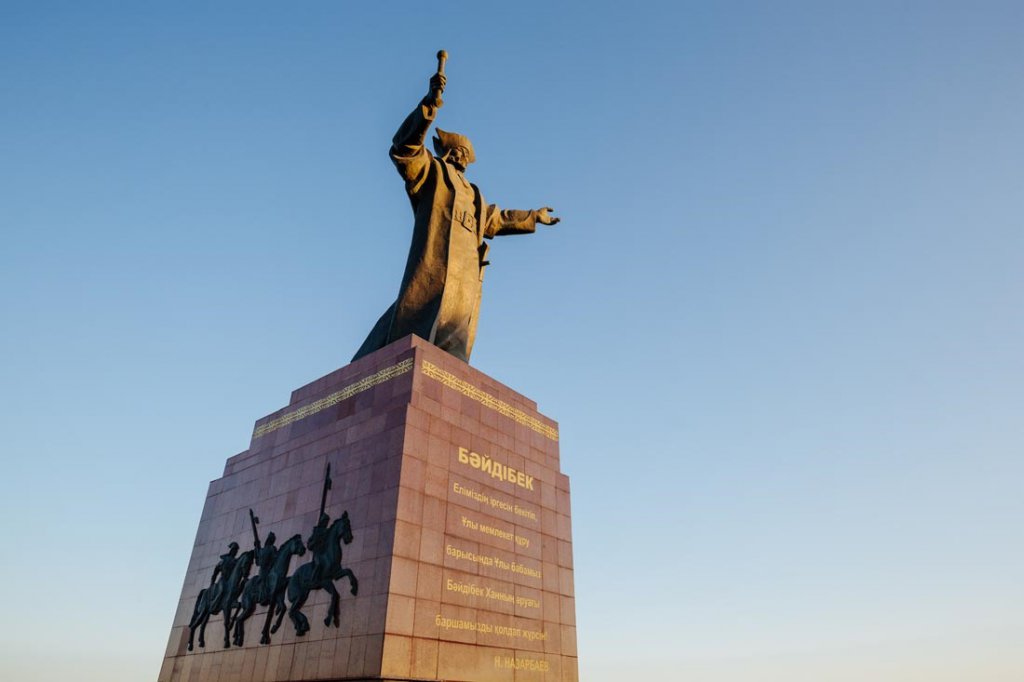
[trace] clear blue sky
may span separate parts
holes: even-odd
[[[0,2],[0,380],[4,620],[0,628],[0,679],[137,682],[157,675],[208,481],[247,443],[254,420],[284,405],[292,389],[345,364],[398,288],[411,226],[410,208],[386,153],[394,128],[424,92],[440,47],[451,53],[441,126],[471,135],[479,161],[469,172],[491,202],[514,209],[554,205],[564,222],[535,236],[495,240],[473,364],[538,401],[561,425],[563,467],[572,478],[581,678],[591,682],[644,678],[704,682],[1024,680],[1024,220],[1024,5],[1018,2],[696,3],[378,3],[249,1],[206,3]]]

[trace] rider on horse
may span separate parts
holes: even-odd
[[[257,549],[255,559],[259,569],[258,580],[260,589],[259,602],[265,604],[273,593],[275,586],[270,583],[278,577],[273,575],[273,567],[278,554],[278,549],[275,545],[276,537],[271,531],[267,536],[265,544]]]
[[[312,582],[317,583],[329,576],[331,572],[329,549],[327,545],[330,516],[322,511],[318,523],[314,528],[306,544],[307,548],[313,555],[313,567]]]
[[[227,553],[220,556],[220,560],[214,570],[210,583],[210,604],[214,607],[212,612],[217,613],[221,606],[220,602],[224,595],[224,584],[231,576],[237,561],[237,554],[240,546],[235,542],[230,542]],[[218,583],[218,577],[222,578]]]

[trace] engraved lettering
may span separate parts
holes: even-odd
[[[513,572],[535,578],[541,578],[542,574],[540,570],[535,569],[513,562],[509,570]]]
[[[550,665],[548,661],[526,657],[514,656],[505,656],[497,655],[493,657],[495,669],[506,669],[520,671],[537,672],[541,672],[545,673],[550,671]]]
[[[514,514],[531,520],[535,522],[538,520],[536,512],[516,505],[514,505],[512,510]],[[533,478],[528,476],[527,479],[527,487],[532,490]]]
[[[534,477],[528,475],[509,466],[493,460],[489,455],[483,455],[458,446],[458,461],[491,476],[491,477],[514,484],[527,490],[534,490]]]
[[[492,633],[512,639],[519,638],[529,641],[547,641],[547,633],[543,631],[526,630],[518,627],[503,625],[494,625],[477,621],[470,621],[462,619],[449,618],[437,613],[435,617],[435,625],[443,629],[465,630],[486,633]]]

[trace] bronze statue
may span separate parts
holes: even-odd
[[[433,142],[436,156],[429,153],[424,145],[427,132],[443,103],[441,97],[446,85],[444,66],[447,55],[443,50],[438,55],[438,70],[430,79],[429,92],[402,124],[393,139],[390,156],[403,179],[415,218],[412,241],[398,298],[379,319],[352,360],[357,359],[409,334],[416,334],[467,362],[474,344],[484,272],[489,246],[483,242],[499,235],[533,233],[537,223],[553,225],[559,222],[548,207],[535,210],[503,210],[485,202],[478,188],[466,180],[463,172],[475,159],[474,149],[466,136],[437,129]]]

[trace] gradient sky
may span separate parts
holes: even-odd
[[[225,458],[246,448],[254,420],[285,405],[291,390],[345,364],[399,286],[412,220],[401,182],[387,157],[390,136],[425,90],[440,47],[450,52],[442,127],[471,135],[479,160],[469,171],[489,201],[512,209],[554,205],[564,222],[533,236],[494,240],[473,365],[538,401],[560,425],[563,468],[572,478],[580,669],[585,682],[655,679],[703,682],[1019,681],[1024,678],[1024,8],[1021,2],[424,3],[250,2],[208,3],[0,2],[0,444],[5,618],[0,625],[0,679],[135,682],[156,678],[209,480],[220,476]]]

